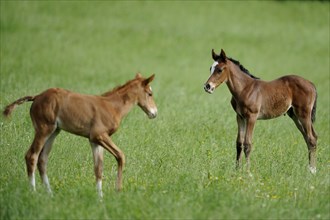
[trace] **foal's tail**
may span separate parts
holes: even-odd
[[[3,115],[6,117],[8,117],[17,106],[18,105],[23,104],[25,102],[30,101],[34,101],[35,97],[36,96],[26,96],[24,97],[23,97],[19,99],[7,106],[5,108],[3,112]]]
[[[317,100],[318,95],[315,87],[314,86],[315,90],[315,98],[311,114],[311,119],[313,124],[316,120],[316,114]]]

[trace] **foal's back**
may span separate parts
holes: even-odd
[[[306,108],[311,109],[315,101],[316,94],[316,90],[313,84],[309,81],[299,76],[293,75],[288,75],[279,78],[275,80],[267,82],[266,81],[256,80],[257,85],[255,89],[260,95],[260,110],[259,119],[268,119],[277,117],[283,114],[287,111],[292,107],[301,107],[306,106]]]
[[[34,101],[31,107],[30,113],[36,129],[46,126],[54,126],[54,129],[62,129],[71,133],[72,133],[89,138],[92,129],[97,125],[100,130],[107,132],[108,127],[110,126],[114,127],[116,123],[114,120],[116,113],[111,107],[110,103],[106,101],[104,97],[92,95],[85,95],[76,93],[60,88],[50,88],[35,97]],[[107,126],[104,126],[106,120]]]
[[[286,75],[274,80],[268,82],[259,80],[256,81],[262,84],[263,90],[260,92],[267,92],[266,90],[272,91],[276,91],[281,93],[281,90],[289,94],[286,95],[291,95],[295,96],[299,94],[300,93],[307,93],[315,91],[315,88],[313,84],[309,81],[299,76],[295,75]]]
[[[313,83],[299,76],[293,75],[287,75],[289,76],[284,76],[279,79],[280,80],[286,85],[290,88],[291,93],[293,101],[293,105],[295,104],[294,102],[298,100],[304,100],[308,102],[314,102],[314,98],[316,93],[316,89]]]
[[[314,104],[313,103],[316,95],[316,90],[314,84],[309,81],[299,76],[293,75],[287,75],[266,83],[264,92],[273,95],[271,96],[276,96],[280,99],[290,99],[292,106],[299,105],[306,105],[310,103]]]

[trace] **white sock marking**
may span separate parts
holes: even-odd
[[[316,171],[316,167],[309,166],[309,169],[312,174],[316,174],[317,170]]]
[[[102,187],[102,180],[98,180],[96,186],[97,186],[97,190],[100,198],[104,197],[103,196]]]
[[[30,177],[30,183],[32,187],[33,191],[36,191],[35,182],[35,174],[34,171]]]
[[[52,193],[52,191],[50,185],[49,180],[47,175],[45,175],[42,177],[43,183],[44,183],[46,187],[48,192],[51,193]]]

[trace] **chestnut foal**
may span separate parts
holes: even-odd
[[[311,173],[316,173],[316,156],[317,136],[312,123],[315,122],[317,94],[315,86],[309,81],[298,76],[290,75],[268,82],[260,80],[252,75],[237,61],[231,58],[228,58],[222,49],[219,56],[212,49],[212,55],[214,62],[211,68],[211,75],[204,86],[205,92],[212,93],[221,84],[225,82],[232,95],[231,103],[236,115],[238,127],[237,144],[237,156],[236,160],[237,166],[239,166],[243,148],[246,157],[248,169],[249,170],[250,153],[252,149],[252,137],[255,124],[257,119],[271,119],[283,115],[287,113],[292,119],[304,138],[308,148],[309,166]]]
[[[30,114],[35,130],[35,136],[31,146],[25,155],[28,176],[33,189],[35,191],[35,170],[37,166],[43,182],[51,194],[51,190],[46,171],[46,167],[50,151],[54,140],[61,130],[64,130],[71,133],[88,138],[92,148],[94,163],[94,170],[96,178],[96,183],[99,196],[103,197],[102,190],[103,152],[104,148],[116,158],[118,164],[117,189],[119,192],[122,188],[122,173],[125,162],[125,157],[123,153],[113,142],[110,137],[118,128],[122,119],[131,109],[136,103],[151,118],[155,118],[157,114],[157,108],[153,99],[151,88],[149,84],[154,78],[154,74],[146,79],[139,74],[134,78],[122,86],[117,87],[111,91],[107,92],[100,96],[92,95],[84,95],[57,88],[51,88],[35,96],[27,96],[19,99],[6,107],[3,113],[5,116],[9,116],[16,106],[28,101],[33,101],[30,110]]]

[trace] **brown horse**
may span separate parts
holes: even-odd
[[[125,157],[123,153],[113,142],[110,137],[118,128],[122,119],[131,109],[137,103],[150,118],[155,118],[157,114],[157,108],[152,96],[152,91],[149,84],[154,78],[154,74],[146,79],[139,74],[134,78],[122,86],[117,87],[111,91],[107,92],[100,96],[92,95],[84,95],[75,93],[59,88],[51,88],[35,96],[27,96],[19,99],[6,107],[3,113],[5,116],[9,116],[16,106],[27,101],[33,101],[30,111],[30,115],[35,129],[35,136],[32,144],[25,156],[28,176],[33,189],[35,191],[35,170],[37,165],[40,175],[49,192],[52,193],[46,171],[46,167],[50,150],[51,150],[54,139],[59,133],[61,129],[71,133],[88,138],[92,148],[97,189],[100,197],[103,197],[102,190],[103,152],[104,148],[116,158],[118,164],[117,189],[121,191],[122,185],[122,172],[125,162]]]
[[[290,75],[268,82],[260,80],[252,75],[237,61],[231,58],[228,58],[222,49],[219,56],[212,49],[212,55],[214,62],[210,69],[211,75],[204,86],[205,91],[212,94],[219,85],[225,82],[232,95],[231,104],[237,115],[238,132],[236,145],[237,151],[236,163],[238,168],[240,166],[242,150],[244,149],[248,170],[250,166],[250,153],[252,149],[252,137],[255,124],[257,119],[271,119],[283,115],[287,113],[292,119],[299,130],[302,134],[308,147],[309,159],[309,168],[312,173],[316,173],[316,154],[317,136],[313,126],[315,120],[316,108],[317,94],[315,86],[310,82],[298,76]]]

